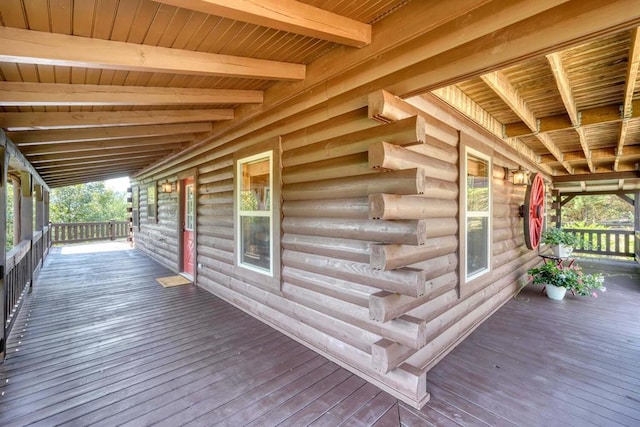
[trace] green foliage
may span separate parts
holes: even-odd
[[[543,232],[542,236],[542,240],[544,244],[559,245],[563,245],[567,246],[576,247],[580,244],[580,241],[575,234],[571,233],[565,232],[560,228],[550,228]]]
[[[103,181],[94,183],[84,184],[52,189],[50,203],[50,220],[54,223],[89,222],[100,222],[113,220],[124,221],[127,217],[127,204],[125,194],[116,192],[106,187]]]
[[[602,229],[604,225],[612,221],[619,221],[633,224],[633,207],[615,195],[597,195],[595,196],[578,196],[562,207],[562,219],[563,225],[567,228],[586,228],[591,227]]]
[[[585,274],[578,265],[564,266],[553,261],[545,261],[541,266],[529,269],[528,272],[533,284],[552,285],[572,290],[577,294],[583,296],[597,296],[596,290],[604,291],[604,278],[601,273],[589,274]]]

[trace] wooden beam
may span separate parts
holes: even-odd
[[[85,128],[81,129],[65,129],[34,131],[7,132],[7,136],[17,144],[21,146],[32,144],[33,145],[60,142],[107,140],[112,139],[132,138],[137,136],[142,137],[183,134],[200,133],[212,131],[211,123],[201,123],[173,124],[118,127]]]
[[[131,106],[140,105],[144,106],[163,105],[242,104],[262,103],[263,99],[263,92],[253,90],[203,89],[184,88],[92,85],[76,84],[0,82],[0,106],[113,106],[122,105]]]
[[[633,207],[635,206],[635,200],[625,194],[616,194],[619,198]]]
[[[563,156],[560,150],[548,135],[544,134],[538,134],[538,124],[537,119],[524,100],[513,85],[509,82],[506,76],[500,71],[497,71],[480,76],[487,86],[494,91],[535,134],[535,135],[545,147],[563,166],[570,174],[573,173],[573,167],[563,160]]]
[[[43,171],[43,179],[59,179],[73,175],[77,175],[82,173],[86,174],[108,172],[113,172],[114,170],[119,170],[123,168],[128,168],[142,166],[148,162],[148,160],[140,159],[136,159],[128,161],[119,161],[115,169],[112,164],[100,165],[82,165],[68,166],[53,170],[47,171],[48,170]]]
[[[129,176],[136,172],[137,169],[130,169],[117,172],[82,176],[68,178],[57,180],[49,180],[48,183],[50,183],[51,188],[58,188],[73,185],[81,184],[85,183],[103,181],[109,179],[119,178]]]
[[[34,161],[33,165],[39,173],[46,173],[46,169],[54,169],[67,166],[95,164],[109,162],[116,165],[119,157],[127,160],[132,159],[157,159],[169,154],[172,153],[172,150],[165,150],[163,151],[146,152],[126,155],[122,158],[123,154],[106,154],[96,157],[81,159],[77,159],[59,160],[54,162]]]
[[[83,159],[102,158],[106,156],[123,156],[140,153],[153,154],[159,152],[165,152],[168,150],[172,151],[180,149],[183,146],[179,143],[165,144],[151,147],[143,146],[132,146],[125,148],[118,148],[98,150],[79,151],[70,153],[61,153],[45,155],[26,156],[28,160],[38,168],[42,164],[54,162],[57,164],[62,161]]]
[[[573,126],[578,134],[581,147],[582,147],[590,172],[594,174],[595,170],[593,162],[591,158],[591,153],[586,138],[584,130],[581,126],[580,119],[576,104],[573,95],[569,78],[561,59],[560,53],[556,52],[547,56],[553,74],[562,99]]]
[[[193,141],[196,136],[193,134],[178,134],[174,135],[158,136],[151,137],[115,139],[84,142],[74,142],[20,146],[19,149],[28,159],[30,156],[63,153],[69,153],[92,150],[97,151],[108,149],[138,147],[148,147],[153,150],[154,146],[176,143],[185,143]]]
[[[579,111],[581,127],[586,127],[596,125],[622,121],[619,104],[611,104],[609,105],[587,109]],[[539,133],[567,130],[574,127],[568,115],[563,114],[538,118],[539,126]],[[526,136],[532,136],[535,134],[522,122],[516,122],[504,125],[505,136],[512,138]],[[632,111],[629,120],[637,120],[640,116],[640,100],[632,101]]]
[[[198,110],[165,110],[131,111],[89,112],[0,112],[0,126],[8,131],[41,130],[45,129],[94,127],[111,126],[123,126],[157,124],[183,123],[228,120],[233,119],[233,109],[200,109]]]
[[[0,27],[0,61],[26,64],[51,65],[127,71],[150,72],[195,75],[251,78],[273,80],[301,80],[305,78],[305,65],[274,61],[169,48],[52,33],[6,27]]]
[[[360,47],[368,45],[371,41],[371,26],[355,20],[294,0],[272,0],[250,1],[224,0],[153,0],[158,2],[213,15],[311,37],[330,41],[351,46]]]
[[[552,179],[553,183],[579,182],[582,181],[595,181],[610,180],[627,179],[640,178],[640,171],[630,171],[626,172],[599,173],[591,174],[562,175],[554,176]]]
[[[624,93],[622,121],[618,141],[616,157],[614,161],[613,171],[618,170],[620,160],[623,154],[628,132],[629,124],[629,120],[633,111],[632,99],[636,88],[636,81],[638,76],[638,72],[640,64],[640,32],[638,27],[631,31],[631,36],[627,68],[626,79]]]

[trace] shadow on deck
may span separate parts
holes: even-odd
[[[375,425],[379,426],[472,425],[640,425],[640,276],[636,273],[608,274],[608,292],[597,299],[570,297],[561,302],[548,300],[534,288],[527,288],[482,325],[427,375],[432,400],[418,412],[317,354],[203,290],[190,285],[163,289],[154,278],[174,274],[137,251],[86,252],[87,247],[54,248],[21,312],[8,343],[8,358],[0,367],[0,425],[150,425],[290,425]]]

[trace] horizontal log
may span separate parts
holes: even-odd
[[[372,294],[369,299],[369,314],[372,320],[386,322],[408,313],[412,310],[425,304],[452,290],[457,289],[458,281],[458,277],[456,272],[451,272],[427,282],[427,291],[424,295],[417,298],[384,291]]]
[[[232,227],[208,226],[204,226],[198,219],[198,239],[200,235],[231,240],[233,241],[234,237],[234,230]]]
[[[325,200],[307,200],[285,201],[282,206],[282,212],[285,217],[303,217],[307,218],[316,217],[324,217],[340,219],[351,218],[368,219],[369,207],[368,199],[364,197],[358,198],[335,199]]]
[[[283,297],[331,317],[342,321],[376,335],[396,341],[416,349],[425,345],[424,336],[424,323],[416,319],[406,316],[385,324],[370,320],[368,316],[368,309],[299,287],[285,282],[282,287]]]
[[[369,301],[369,296],[373,293],[378,292],[378,289],[350,281],[338,279],[324,275],[302,270],[289,266],[285,265],[282,270],[282,276],[283,280],[297,286],[301,287],[357,305],[364,307],[368,307]]]
[[[359,240],[369,242],[392,243],[397,242],[410,245],[420,245],[426,241],[426,220],[390,221],[363,220],[357,219],[343,219],[337,220],[329,218],[311,218],[285,217],[282,223],[282,228],[285,233],[313,236],[330,237]]]
[[[229,204],[233,205],[234,202],[233,191],[228,191],[226,192],[214,193],[208,194],[198,195],[197,199],[198,205],[208,205]]]
[[[301,252],[314,254],[352,261],[365,263],[369,261],[370,248],[371,242],[366,242],[358,240],[338,238],[302,235],[286,233],[282,238],[282,245],[283,249],[289,249]]]
[[[401,146],[381,141],[370,146],[368,153],[369,168],[379,168],[391,170],[398,170],[416,168],[424,169],[425,176],[437,178],[447,181],[455,182],[458,178],[459,173],[456,164],[448,163],[414,151],[406,149]]]
[[[377,194],[373,194],[368,197],[369,219],[380,219],[387,220],[437,218],[456,217],[458,209],[458,203],[454,200],[449,200],[435,199],[417,195]]]
[[[283,265],[344,280],[351,281],[376,288],[411,296],[419,296],[424,294],[425,288],[424,272],[420,270],[402,269],[391,271],[382,271],[371,269],[367,264],[341,260],[328,257],[302,253],[289,250],[283,250]]]
[[[220,182],[218,181],[233,180],[234,175],[233,168],[227,167],[216,170],[202,174],[198,176],[198,186],[202,186],[206,184]]]
[[[198,244],[212,248],[223,250],[232,253],[234,252],[235,244],[233,240],[217,238],[217,237],[206,236],[206,235],[199,233],[197,238]]]
[[[234,163],[232,154],[228,154],[221,157],[216,157],[215,161],[210,161],[205,163],[198,166],[198,177],[204,174],[226,168],[233,167],[233,163]]]
[[[426,124],[425,129],[425,135],[432,136],[446,142],[452,146],[456,146],[458,141],[458,131],[454,128],[438,119],[427,114],[397,97],[383,90],[369,94],[368,101],[369,108],[368,113],[369,117],[373,118],[383,123],[389,123],[404,119],[413,116],[422,116],[425,120]]]
[[[385,271],[400,268],[426,260],[450,254],[456,251],[458,246],[458,241],[456,236],[452,235],[451,236],[428,239],[424,244],[419,246],[411,245],[401,245],[397,244],[389,245],[371,245],[370,267]]]
[[[421,143],[406,145],[402,145],[405,149],[452,164],[457,164],[459,155],[457,147],[448,144],[437,139],[428,137],[425,143]]]
[[[348,134],[335,137],[296,149],[284,152],[282,158],[283,167],[287,167],[330,159],[363,152],[367,152],[369,145],[380,140],[384,140],[390,143],[405,144],[424,142],[425,138],[425,122],[423,118],[411,117],[388,125],[382,125]]]
[[[458,258],[457,253],[450,253],[452,254],[445,255],[427,260],[419,263],[412,264],[408,267],[423,270],[425,273],[425,280],[431,280],[458,269]]]
[[[218,181],[201,185],[197,187],[197,191],[199,195],[202,195],[216,193],[220,193],[234,191],[234,184],[233,179],[226,179],[228,180]]]
[[[346,198],[367,196],[370,194],[382,192],[396,194],[418,194],[423,193],[425,186],[425,178],[424,171],[420,169],[410,169],[406,170],[376,173],[356,176],[323,180],[302,183],[284,184],[282,193],[284,200],[309,200]]]
[[[407,359],[411,355],[415,352],[415,349],[384,338],[372,345],[371,349],[372,359],[372,368],[385,374],[386,373],[394,369]]]
[[[284,168],[282,172],[282,183],[287,184],[300,182],[313,181],[328,179],[344,178],[352,176],[374,173],[369,166],[366,152],[301,165]]]

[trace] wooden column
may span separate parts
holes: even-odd
[[[635,256],[636,262],[640,263],[640,190],[636,190],[634,197],[634,219],[635,241]]]
[[[5,319],[5,311],[7,294],[5,284],[6,250],[6,231],[0,234],[0,362],[4,360],[6,352]],[[5,145],[5,141],[4,134],[0,133],[0,224],[3,224],[3,229],[6,230],[6,207],[7,176],[8,160]]]
[[[20,208],[20,241],[32,239],[33,237],[33,210],[34,206],[33,199],[33,187],[31,174],[27,172],[20,172],[21,177]]]
[[[21,195],[20,184],[18,180],[8,179],[7,182],[7,187],[6,191],[11,191],[13,199],[13,238],[14,246],[20,242],[21,222],[20,213],[21,199]]]

